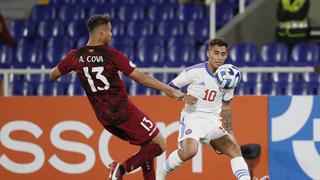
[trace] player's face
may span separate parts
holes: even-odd
[[[105,45],[108,45],[110,43],[112,36],[112,28],[110,23],[108,23],[103,34],[103,40]]]
[[[215,69],[224,64],[225,60],[226,60],[228,55],[227,48],[225,46],[221,46],[216,45],[209,47],[209,50],[207,52],[208,57],[210,66],[211,66]]]

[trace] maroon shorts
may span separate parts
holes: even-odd
[[[125,121],[117,125],[113,126],[104,126],[106,130],[107,130],[114,135],[124,140],[130,142],[128,143],[141,146],[150,142],[159,132],[159,130],[154,122],[145,114],[136,107],[133,104],[129,109],[128,107],[129,118]]]

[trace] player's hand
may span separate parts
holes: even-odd
[[[192,105],[196,103],[197,102],[197,98],[191,95],[189,95],[187,94],[183,96],[182,101],[183,101],[188,104]]]

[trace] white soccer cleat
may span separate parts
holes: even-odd
[[[165,180],[168,173],[164,168],[165,167],[161,166],[157,168],[156,175],[156,180]]]

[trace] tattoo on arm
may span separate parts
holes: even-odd
[[[231,111],[232,113],[230,106],[225,106],[222,110],[222,115],[221,113],[222,119],[222,123],[223,121],[224,126],[228,133],[233,134],[232,129],[232,124]]]

